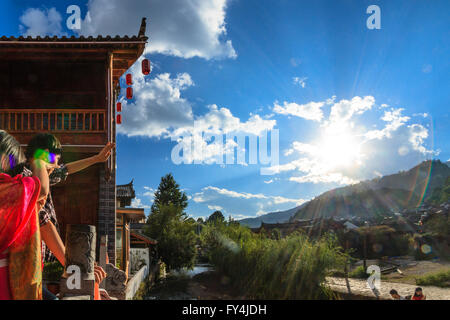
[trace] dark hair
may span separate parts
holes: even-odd
[[[415,289],[414,296],[419,296],[415,293],[417,293],[417,291],[422,291],[422,288],[420,287],[418,287]]]
[[[26,150],[25,155],[28,160],[32,159],[38,149],[48,149],[52,153],[59,155],[63,154],[62,153],[62,146],[60,142],[53,134],[47,133],[39,133],[34,136],[29,142]]]
[[[391,289],[393,290],[390,290],[390,294],[393,295],[398,295],[398,293],[395,289]]]
[[[4,154],[9,157],[9,161],[10,167],[8,172],[4,172],[13,176],[21,172],[17,172],[18,169],[20,171],[19,167],[25,162],[25,157],[18,141],[12,136],[5,131],[0,129],[0,155]],[[3,169],[0,165],[0,172],[3,172]]]

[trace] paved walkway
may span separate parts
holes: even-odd
[[[392,299],[389,293],[391,289],[396,289],[401,296],[412,295],[417,286],[408,284],[381,281],[380,294],[380,299],[386,300],[387,299],[391,300]],[[450,288],[442,288],[431,286],[421,286],[425,295],[427,296],[427,300],[450,300]],[[376,296],[368,286],[366,280],[353,279],[349,279],[350,288],[353,294],[364,296],[370,298],[375,298]],[[327,277],[327,285],[334,291],[348,294],[345,278]]]

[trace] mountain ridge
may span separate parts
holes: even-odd
[[[450,175],[450,161],[442,162],[438,160],[428,160],[420,163],[411,169],[360,182],[356,184],[332,189],[325,192],[298,207],[282,211],[272,212],[258,217],[239,220],[238,222],[253,228],[259,227],[263,223],[282,223],[297,219],[305,219],[321,217],[329,217],[348,218],[356,216],[363,217],[372,217],[394,211],[399,211],[405,208],[418,206],[422,202],[430,197],[434,189],[442,186]]]

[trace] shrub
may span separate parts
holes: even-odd
[[[307,236],[299,234],[294,234],[279,240],[274,240],[258,234],[253,234],[248,228],[237,225],[224,225],[216,226],[210,225],[202,231],[202,241],[208,248],[210,262],[215,265],[216,269],[229,277],[234,285],[250,298],[259,299],[317,299],[334,297],[332,292],[324,286],[325,278],[329,271],[338,266],[343,266],[345,256],[337,245],[335,239],[327,237],[314,241],[309,240]]]
[[[416,281],[417,285],[421,285],[424,286],[426,285],[442,287],[450,287],[450,268],[449,270],[445,270],[429,274],[416,278]]]
[[[45,262],[42,276],[44,280],[51,282],[57,282],[60,280],[62,273],[63,275],[64,270],[63,266],[57,261],[53,262]]]
[[[349,273],[349,277],[352,278],[364,279],[368,278],[369,275],[367,274],[365,268],[364,270],[364,266],[359,266]]]

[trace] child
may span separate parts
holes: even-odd
[[[421,287],[417,287],[415,290],[414,296],[413,294],[411,301],[412,300],[426,300],[426,296],[424,295],[423,294],[422,289]]]

